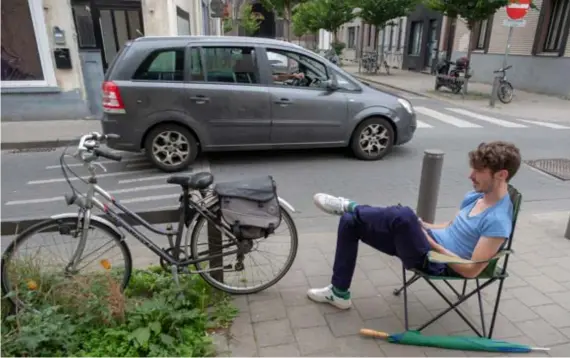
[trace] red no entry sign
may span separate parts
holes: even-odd
[[[517,20],[521,19],[525,17],[530,7],[530,0],[509,0],[509,4],[507,5],[506,10],[508,17],[513,20]]]

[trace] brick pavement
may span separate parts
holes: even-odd
[[[352,289],[354,307],[347,311],[340,311],[328,305],[314,303],[305,296],[308,287],[322,287],[329,283],[335,248],[333,226],[330,233],[300,235],[300,246],[295,264],[285,278],[272,288],[254,295],[236,297],[235,302],[241,312],[226,336],[215,336],[220,356],[495,356],[481,352],[467,352],[421,347],[398,345],[359,336],[358,331],[364,327],[390,332],[403,331],[403,299],[392,294],[393,289],[401,284],[401,268],[399,261],[377,252],[364,244],[360,245],[358,265]],[[520,215],[509,267],[510,277],[506,280],[494,334],[494,338],[551,348],[550,356],[570,356],[570,260],[570,240],[563,238],[569,212],[558,212],[543,214],[526,214],[522,211]],[[446,307],[446,303],[423,281],[419,281],[410,287],[410,323],[412,328]],[[455,313],[451,312],[426,329],[424,334],[473,334]],[[461,309],[475,322],[479,322],[477,300],[475,295]],[[485,312],[490,315],[498,284],[494,284],[485,290],[484,301]]]

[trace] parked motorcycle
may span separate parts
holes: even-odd
[[[439,61],[436,67],[436,72],[435,89],[436,91],[443,87],[449,88],[454,94],[460,93],[463,87],[463,82],[473,76],[471,70],[470,72],[469,62],[466,57],[461,57],[454,62],[443,59],[444,60]]]

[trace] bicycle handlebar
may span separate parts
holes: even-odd
[[[122,156],[105,150],[98,147],[103,142],[109,139],[118,139],[121,137],[116,134],[101,134],[97,132],[92,132],[82,136],[77,147],[78,153],[85,161],[85,158],[81,155],[85,152],[90,152],[96,157],[104,157],[111,160],[118,161],[122,161]]]
[[[501,68],[498,70],[493,71],[493,73],[500,73],[504,72],[509,69],[512,68],[512,65],[508,65],[507,67],[503,68]]]

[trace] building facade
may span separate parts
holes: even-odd
[[[523,27],[518,27],[513,29],[510,49],[507,63],[513,67],[506,72],[510,82],[518,89],[566,97],[570,97],[570,40],[569,36],[570,20],[570,0],[534,0],[537,10],[530,9],[525,18],[527,24]],[[502,22],[507,19],[506,11],[503,7],[488,19],[477,25],[474,30],[472,45],[473,50],[471,64],[474,74],[473,79],[478,82],[493,83],[493,71],[502,67],[509,30]],[[453,59],[466,55],[468,47],[470,33],[467,28],[464,21],[457,19],[453,48]]]
[[[1,31],[2,54],[1,105],[3,121],[26,120],[75,119],[101,116],[101,85],[107,68],[126,41],[145,35],[198,35],[207,34],[218,35],[222,32],[220,20],[211,18],[209,12],[210,0],[2,0],[1,5],[2,16]]]
[[[444,16],[440,13],[429,9],[423,5],[418,5],[414,11],[407,16],[406,27],[406,37],[402,68],[408,70],[426,72],[431,72],[438,58],[441,45],[440,41]]]

